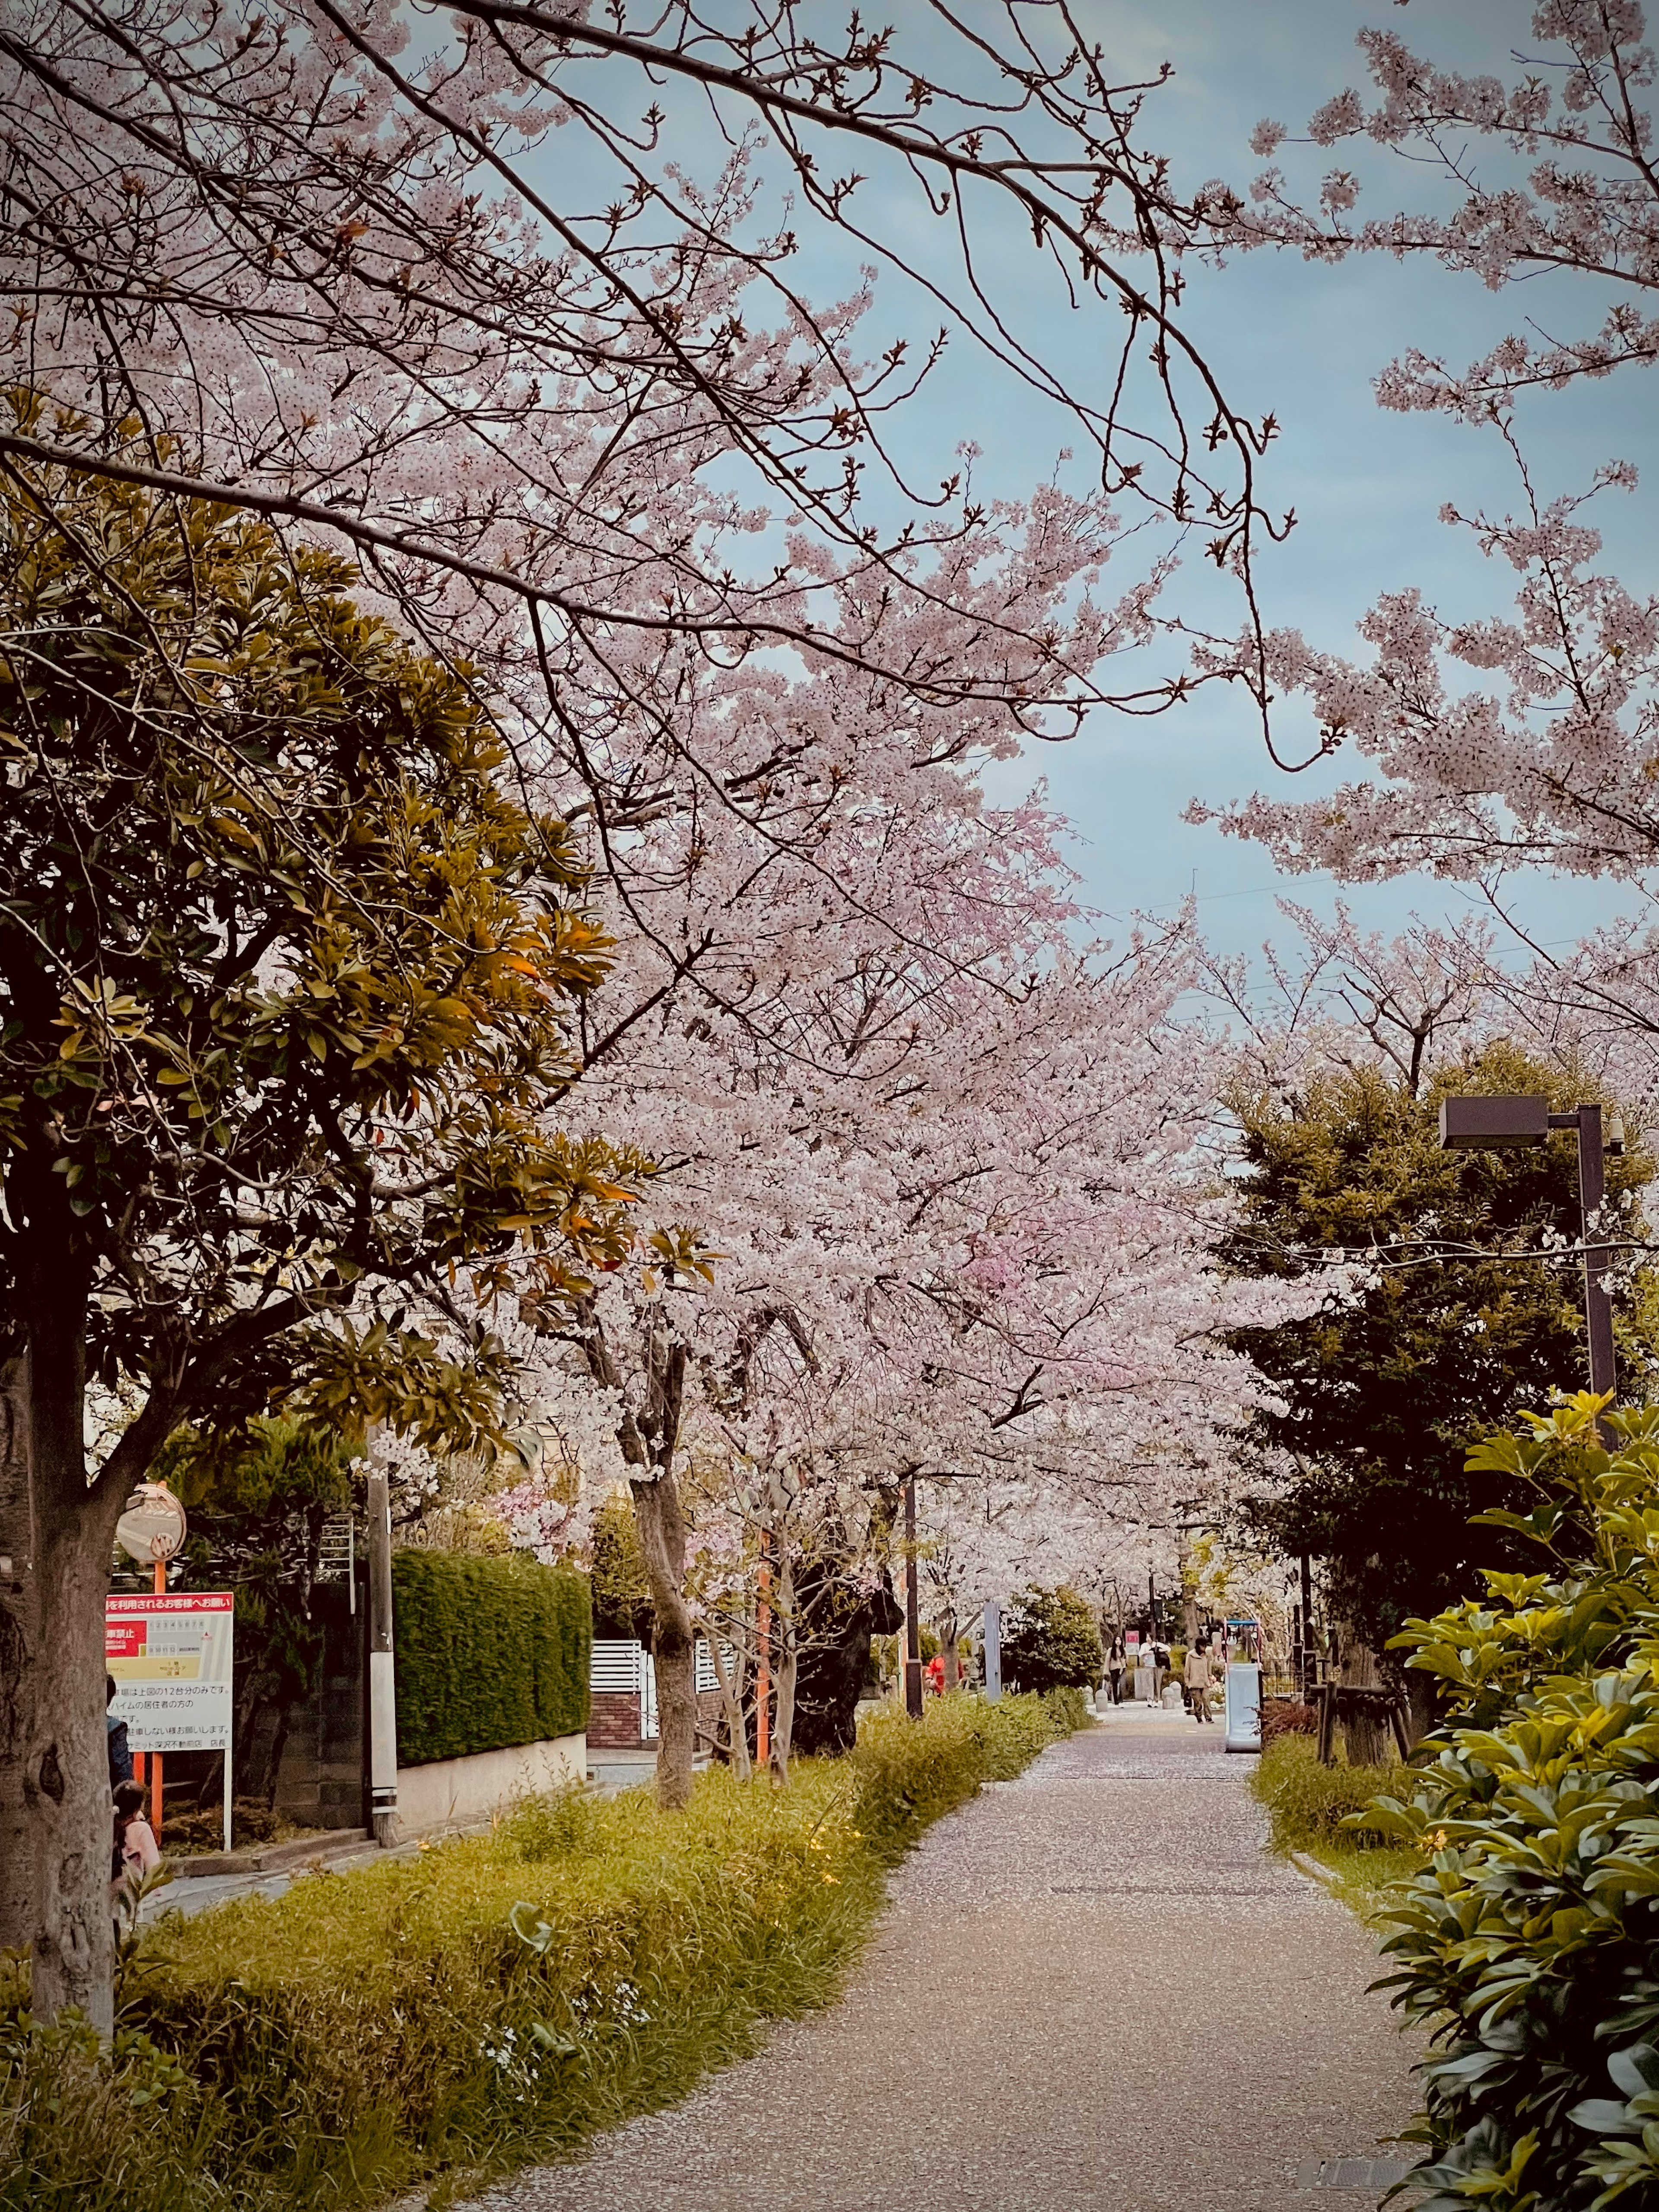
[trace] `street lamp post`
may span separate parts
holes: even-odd
[[[1611,1396],[1616,1387],[1611,1302],[1605,1281],[1610,1257],[1607,1245],[1589,1243],[1590,1227],[1605,1197],[1604,1152],[1623,1151],[1623,1129],[1616,1116],[1605,1127],[1601,1106],[1581,1103],[1567,1113],[1552,1113],[1544,1097],[1459,1097],[1443,1099],[1440,1111],[1440,1140],[1443,1147],[1463,1149],[1501,1149],[1544,1144],[1553,1129],[1577,1132],[1590,1390]]]
[[[905,1648],[903,1667],[906,1712],[911,1719],[920,1720],[923,1714],[923,1683],[920,1640],[918,1575],[917,1565],[915,1478],[913,1473],[907,1480],[904,1491],[905,1565]]]

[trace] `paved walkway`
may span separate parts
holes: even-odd
[[[581,2165],[532,2172],[483,2200],[495,2212],[1358,2212],[1382,2193],[1367,2165],[1413,2112],[1410,2055],[1381,1998],[1364,1994],[1377,1962],[1365,1930],[1315,1884],[1264,1854],[1265,1822],[1244,1789],[1249,1759],[1219,1752],[1219,1735],[1181,1717],[1125,1712],[1049,1751],[1018,1782],[996,1786],[933,1829],[893,1881],[893,1905],[843,2002],[830,2012],[776,2028],[762,2054],[714,2079],[683,2105],[608,2136]]]

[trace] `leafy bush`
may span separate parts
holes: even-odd
[[[392,1556],[398,1759],[404,1766],[525,1744],[583,1730],[588,1719],[592,1613],[586,1577],[568,1570],[541,1566],[521,1554],[492,1559],[408,1548]]]
[[[1318,1850],[1340,1843],[1363,1849],[1383,1848],[1397,1840],[1390,1827],[1370,1819],[1367,1809],[1378,1797],[1396,1796],[1411,1783],[1410,1771],[1402,1765],[1324,1765],[1318,1760],[1316,1743],[1301,1730],[1281,1730],[1273,1740],[1266,1739],[1249,1786],[1269,1813],[1273,1846],[1281,1851]]]
[[[1010,1686],[1020,1691],[1042,1692],[1065,1686],[1084,1687],[1100,1683],[1104,1656],[1097,1624],[1086,1601],[1068,1586],[1048,1591],[1032,1585],[1013,1601],[1004,1618],[1001,1641],[1003,1675]]]
[[[1439,2212],[1478,2202],[1495,2212],[1542,2212],[1659,2201],[1659,1410],[1611,1416],[1620,1442],[1610,1455],[1595,1432],[1599,1400],[1581,1395],[1470,1454],[1471,1470],[1497,1472],[1539,1499],[1533,1511],[1483,1516],[1543,1550],[1545,1572],[1486,1575],[1488,1595],[1411,1626],[1396,1642],[1414,1650],[1409,1664],[1437,1677],[1451,1708],[1413,1796],[1371,1810],[1428,1861],[1383,1914],[1395,2004],[1431,2028],[1434,2051],[1425,2069],[1431,2163],[1412,2179]]]
[[[190,1920],[165,1919],[146,1937],[123,1996],[129,2039],[103,2060],[86,2030],[30,2028],[15,1973],[9,2009],[0,1984],[0,2212],[284,2212],[362,2206],[440,2172],[471,2178],[570,2151],[590,2135],[682,2096],[703,2072],[744,2055],[764,2017],[797,2014],[832,2000],[879,1906],[884,1871],[927,1824],[989,1779],[1012,1777],[1080,1717],[1080,1700],[1008,1698],[994,1707],[964,1696],[930,1702],[921,1723],[878,1715],[847,1759],[799,1761],[787,1791],[714,1771],[698,1777],[688,1812],[663,1815],[645,1790],[605,1800],[579,1790],[528,1802],[490,1836],[459,1839],[418,1856],[306,1880],[278,1900],[240,1899]]]

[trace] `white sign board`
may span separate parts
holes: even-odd
[[[192,1592],[161,1595],[116,1594],[106,1598],[106,1668],[118,1686],[110,1713],[127,1723],[130,1748],[144,1753],[192,1750],[230,1751],[232,1719],[234,1593]]]
[[[1225,1727],[1224,1748],[1226,1752],[1259,1752],[1261,1747],[1261,1669],[1255,1662],[1231,1662],[1227,1665],[1225,1682]]]

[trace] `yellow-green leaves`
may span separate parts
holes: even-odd
[[[106,1377],[210,1375],[223,1403],[225,1358],[256,1394],[305,1389],[342,1413],[479,1436],[504,1371],[497,1353],[479,1348],[464,1379],[400,1332],[341,1334],[337,1316],[384,1280],[399,1298],[474,1271],[486,1295],[523,1261],[544,1301],[563,1297],[631,1249],[629,1205],[645,1164],[592,1139],[573,1146],[550,1123],[549,1105],[574,1073],[569,1029],[576,1003],[604,975],[608,940],[588,914],[569,832],[526,806],[474,671],[442,666],[350,602],[347,566],[314,553],[292,558],[257,520],[82,477],[15,478],[0,498],[0,670],[14,777],[0,820],[0,902],[11,920],[12,949],[0,986],[0,1163],[9,1236],[39,1238],[124,1299],[88,1304],[92,1362]],[[287,1338],[293,1357],[267,1359],[262,1330]]]

